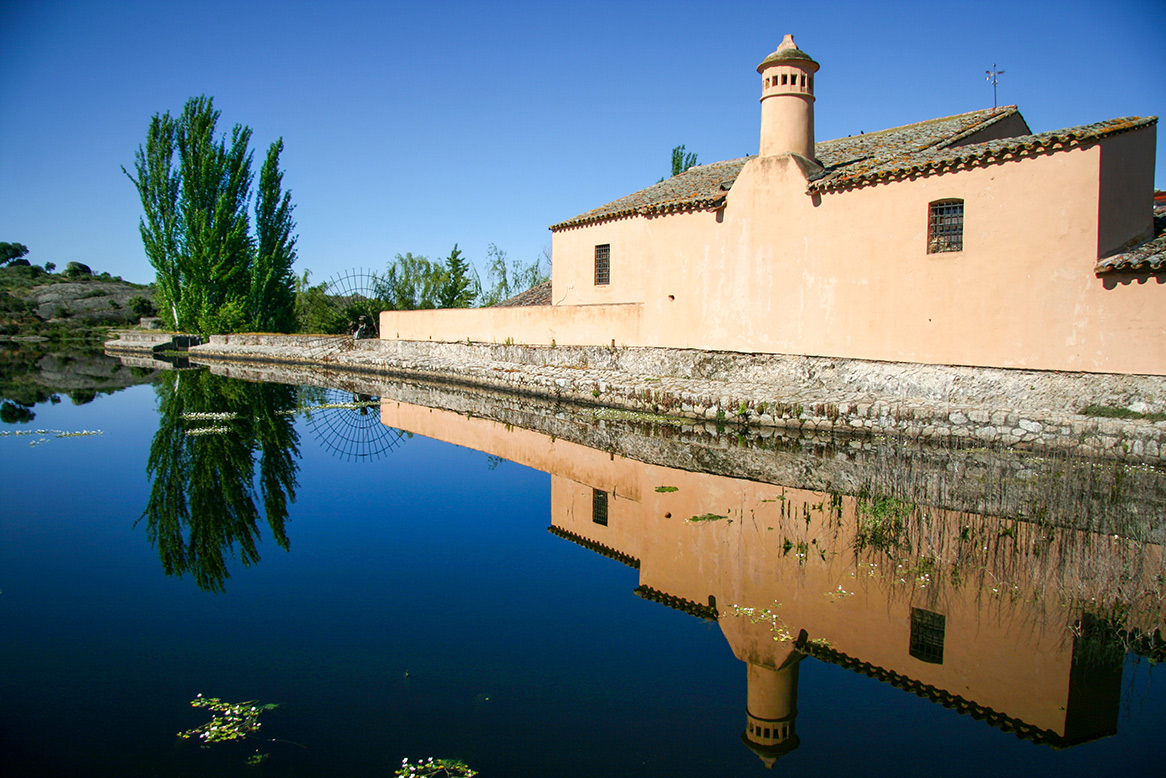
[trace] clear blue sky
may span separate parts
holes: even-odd
[[[935,3],[615,2],[283,2],[197,0],[134,2],[0,0],[0,240],[25,243],[34,263],[79,261],[138,282],[154,278],[138,238],[139,201],[119,167],[130,166],[153,113],[179,110],[191,95],[213,95],[224,130],[239,122],[253,127],[256,167],[268,143],[283,136],[285,183],[292,191],[300,240],[297,267],[321,281],[346,268],[382,268],[399,252],[444,257],[456,241],[481,270],[489,242],[526,261],[550,245],[549,225],[653,183],[668,172],[670,149],[682,143],[704,163],[757,153],[760,87],[755,68],[788,31],[821,66],[816,82],[816,136],[821,140],[992,106],[992,91],[984,72],[995,63],[1005,71],[999,86],[1000,104],[1017,104],[1036,133],[1115,117],[1166,113],[1166,0]],[[1155,183],[1166,188],[1166,148],[1159,147]]]

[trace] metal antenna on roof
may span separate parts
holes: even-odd
[[[997,64],[993,62],[992,69],[986,71],[987,76],[986,80],[992,84],[993,88],[993,92],[994,108],[998,107],[997,100],[997,91],[998,77],[1006,72],[1002,70],[996,70]]]

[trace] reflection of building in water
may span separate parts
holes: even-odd
[[[747,664],[749,684],[744,742],[768,764],[799,745],[796,728],[799,661],[807,655],[866,674],[1026,738],[1060,748],[1115,733],[1123,654],[1090,637],[1091,603],[1113,602],[1115,594],[1161,605],[1162,547],[1068,528],[910,505],[893,499],[818,492],[651,465],[495,422],[411,405],[387,403],[382,408],[383,423],[497,455],[551,473],[553,533],[640,570],[638,595],[717,622],[736,656]],[[1161,624],[1161,611],[1128,609],[1131,625],[1151,632]]]

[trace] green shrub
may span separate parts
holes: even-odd
[[[148,317],[155,316],[157,312],[154,303],[148,298],[142,295],[135,295],[128,300],[128,305],[131,311],[136,315],[140,317]]]

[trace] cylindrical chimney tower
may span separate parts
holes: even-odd
[[[769,769],[783,755],[797,748],[800,742],[796,732],[798,672],[801,655],[794,653],[781,668],[775,670],[752,664],[748,664],[747,710],[747,726],[741,737],[744,744],[757,754]]]
[[[756,68],[762,77],[760,156],[769,156],[785,154],[796,154],[814,161],[814,75],[820,65],[797,47],[791,34],[787,34],[777,49]]]

